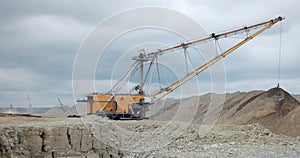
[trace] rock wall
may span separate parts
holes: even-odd
[[[99,140],[95,138],[91,132],[87,130],[84,126],[80,125],[73,125],[69,126],[51,126],[47,127],[35,126],[8,126],[0,128],[0,157],[16,157],[20,158],[24,157],[45,157],[49,158],[70,157],[82,158],[89,157],[87,158],[110,157],[121,157],[122,155],[119,151],[111,148],[102,144]]]

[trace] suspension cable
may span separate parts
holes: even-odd
[[[157,75],[160,88],[161,89],[162,88],[161,85],[161,81],[160,74],[159,65],[158,56],[155,56],[156,61]]]
[[[144,81],[143,79],[143,84],[139,86],[143,86],[146,82],[148,78],[148,76],[154,61],[154,57],[151,61],[146,74],[145,77]]]
[[[154,68],[152,68],[150,74],[148,85],[148,94],[150,94],[150,89],[153,77]],[[154,59],[153,58],[153,60],[154,60]]]
[[[189,47],[183,47],[185,60],[186,73],[188,74],[189,71],[188,70],[187,55],[187,48]]]

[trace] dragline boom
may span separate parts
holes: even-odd
[[[202,39],[189,42],[179,45],[164,49],[163,52],[169,51],[172,49],[176,49],[180,47],[181,46],[186,46],[194,44],[208,40],[210,40],[213,38],[221,38],[226,37],[232,34],[236,34],[239,32],[244,31],[262,26],[264,26],[250,36],[246,38],[237,44],[220,54],[207,62],[201,65],[194,70],[188,73],[184,76],[175,81],[167,86],[163,88],[158,92],[153,95],[153,97],[156,97],[154,101],[154,102],[158,101],[184,84],[190,80],[194,77],[198,75],[205,70],[217,62],[231,53],[235,50],[254,38],[255,37],[271,27],[272,26],[283,19],[282,17],[278,17],[269,21],[242,28],[227,32],[218,34],[213,34],[209,37]],[[157,51],[155,52],[149,54],[155,54],[162,53],[162,52]]]

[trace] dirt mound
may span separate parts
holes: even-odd
[[[226,98],[222,112],[220,117],[218,123],[226,123],[235,113],[247,104],[252,101],[260,95],[264,91],[259,91],[255,90],[257,91],[243,92],[238,92],[226,94]]]
[[[87,108],[86,103],[78,103],[76,104],[68,109],[69,110],[65,111],[64,116],[71,117],[77,117],[86,116],[87,114]]]
[[[57,107],[53,107],[48,110],[43,116],[52,117],[62,117],[66,116],[63,114],[70,108],[66,106],[55,106]]]
[[[269,129],[273,132],[277,134],[283,134],[291,136],[300,136],[300,104],[298,100],[294,98],[294,97],[284,90],[280,88],[273,88],[265,92],[257,93],[247,100],[242,101],[237,107],[237,104],[231,105],[237,109],[231,108],[230,107],[231,117],[228,112],[224,112],[225,120],[224,122],[238,124],[242,124],[259,123]],[[227,104],[228,107],[231,104]]]
[[[300,95],[299,94],[295,94],[292,96],[300,102]]]
[[[295,109],[296,107],[300,106],[300,103],[287,92],[280,88],[273,88],[269,90],[256,95],[252,97],[244,102],[237,108],[235,112],[229,120],[229,122],[237,124],[260,123],[265,126],[272,129],[277,122],[291,111]]]
[[[300,132],[300,107],[298,107],[296,108],[285,116],[280,120],[277,123],[274,127],[277,127],[273,129],[273,132],[276,134],[282,134],[292,136],[299,136]]]
[[[242,102],[238,105],[231,105],[238,108],[234,109],[232,107],[229,111],[233,112],[231,116],[226,112],[223,114],[227,116],[224,122],[236,124],[242,124],[259,123],[269,129],[273,132],[277,134],[283,134],[293,136],[300,136],[300,128],[298,124],[300,124],[300,118],[299,111],[300,104],[298,100],[294,98],[294,97],[284,90],[280,88],[272,88],[270,90],[253,95],[251,98]]]
[[[240,125],[245,124],[259,123],[269,129],[273,132],[277,134],[284,134],[294,136],[300,136],[300,111],[299,109],[300,105],[299,101],[290,94],[284,90],[280,88],[272,88],[271,90],[265,91],[237,92],[226,94],[226,99],[222,110],[220,110],[221,114],[217,123],[223,123],[236,124]],[[154,120],[167,121],[173,119],[174,115],[179,112],[185,109],[181,107],[188,107],[192,103],[199,102],[196,111],[195,115],[193,119],[193,123],[202,123],[211,102],[211,95],[219,95],[217,94],[209,94],[204,95],[195,97],[188,98],[176,103],[161,111],[150,119]],[[188,110],[187,113],[181,112],[183,118],[191,113]]]
[[[188,109],[189,104],[194,103],[198,103],[197,108],[198,109],[191,109],[197,111],[194,113],[193,123],[201,124],[202,123],[209,106],[212,101],[212,97],[217,100],[216,102],[222,101],[222,99],[223,95],[219,94],[211,93],[207,93],[209,94],[182,99],[183,100],[177,102],[172,105],[168,106],[168,108],[163,109],[149,119],[163,121],[167,121],[173,119],[174,119],[174,115],[177,113],[181,114],[183,118],[186,115],[190,115],[190,113],[184,113],[184,110]],[[242,92],[228,93],[226,94],[225,103],[216,108],[221,112],[221,114],[218,122],[221,123],[226,122],[235,113],[237,108],[239,107],[248,100],[257,95],[263,92],[264,91],[252,91],[250,92]]]
[[[162,121],[167,121],[171,120],[175,121],[194,120],[193,122],[202,122],[203,117],[205,113],[210,102],[211,94],[206,94],[206,95],[190,97],[191,98],[185,98],[174,103],[174,104],[167,106],[167,108],[163,108],[158,112],[154,115],[150,117],[151,120]],[[191,116],[193,113],[194,117],[192,119]]]

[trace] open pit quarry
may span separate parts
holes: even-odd
[[[216,95],[218,99],[218,94],[209,94],[182,99],[181,101],[176,101],[172,104],[161,108],[146,120],[111,120],[93,115],[86,116],[78,118],[60,117],[34,117],[11,114],[1,114],[0,121],[0,157],[42,157],[57,158],[62,157],[87,158],[110,157],[300,157],[300,103],[295,97],[284,90],[279,88],[274,88],[267,91],[236,92],[226,94],[224,104],[212,110],[209,107],[211,101],[211,95]],[[210,117],[208,113],[211,111],[217,112],[218,116],[217,120],[208,121]],[[188,107],[192,104],[196,104],[197,109],[187,110],[181,107]],[[70,110],[66,113],[70,114]],[[189,116],[193,114],[191,118]]]

